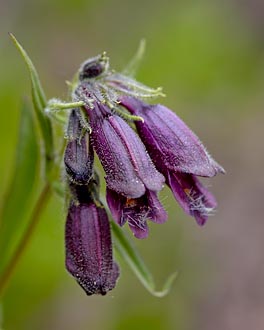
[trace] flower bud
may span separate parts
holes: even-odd
[[[66,227],[66,268],[73,276],[88,295],[97,294],[105,295],[110,290],[114,288],[119,274],[119,270],[117,264],[113,262],[112,253],[112,247],[110,227],[109,221],[105,210],[101,207],[98,207],[94,202],[77,204],[72,201],[68,212]]]
[[[89,133],[82,126],[80,120],[80,113],[78,109],[73,109],[71,113],[69,118],[68,129],[67,134],[69,139],[65,151],[64,158],[65,168],[67,173],[70,180],[75,183],[80,185],[87,184],[92,176],[93,170],[94,155],[93,150],[91,146]]]

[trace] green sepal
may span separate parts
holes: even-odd
[[[163,288],[159,291],[156,290],[154,281],[152,275],[144,263],[142,259],[138,253],[135,248],[128,239],[121,228],[113,221],[111,221],[112,232],[115,239],[114,243],[114,247],[119,256],[129,265],[131,269],[146,289],[154,296],[159,297],[163,297],[168,294],[177,275],[177,272],[170,275],[163,286]]]

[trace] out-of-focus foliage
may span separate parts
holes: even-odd
[[[11,243],[15,240],[14,235],[21,236],[21,230],[23,233],[23,227],[25,218],[28,214],[34,200],[32,193],[36,187],[36,182],[38,170],[38,163],[39,153],[36,133],[34,128],[33,117],[31,110],[28,104],[25,102],[21,108],[19,132],[16,150],[16,156],[14,162],[13,176],[9,184],[8,190],[3,200],[1,207],[0,230],[0,249],[1,253],[0,274],[6,264],[6,256],[10,257],[10,249],[15,248]]]
[[[214,179],[214,191],[219,202],[219,210],[203,229],[197,227],[193,220],[183,214],[167,190],[161,196],[170,216],[169,222],[161,226],[152,225],[150,238],[135,243],[160,281],[175,269],[179,270],[179,275],[171,294],[161,300],[150,296],[142,287],[124,264],[117,288],[105,297],[86,297],[79,287],[64,269],[64,206],[59,198],[54,197],[44,214],[28,249],[20,263],[3,300],[3,329],[39,330],[98,329],[106,330],[123,329],[165,330],[180,329],[222,329],[229,328],[243,330],[249,327],[257,329],[263,326],[263,315],[259,311],[263,310],[264,297],[256,287],[263,287],[263,260],[261,256],[263,231],[261,224],[264,209],[260,199],[263,194],[263,181],[258,174],[264,165],[261,134],[263,119],[264,58],[263,54],[264,42],[253,14],[257,7],[244,6],[238,1],[127,1],[116,0],[104,1],[61,1],[6,0],[1,2],[0,85],[0,192],[3,203],[13,169],[22,97],[30,94],[30,82],[25,68],[9,38],[7,32],[13,32],[27,49],[39,71],[48,98],[55,96],[67,99],[67,88],[64,81],[70,79],[82,61],[105,50],[109,53],[113,69],[123,69],[142,38],[147,40],[146,54],[137,76],[140,81],[154,87],[162,85],[168,98],[159,101],[174,109],[194,129],[213,155],[227,170],[227,176]],[[14,236],[12,244],[17,244]]]
[[[127,238],[124,234],[121,228],[113,221],[111,224],[113,234],[115,242],[115,247],[119,255],[133,271],[138,278],[147,290],[154,296],[162,298],[167,295],[170,291],[177,274],[176,272],[169,276],[162,289],[158,291],[155,286],[154,280],[152,275],[145,265],[143,261],[135,249]]]

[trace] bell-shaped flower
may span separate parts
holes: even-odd
[[[106,183],[108,188],[129,198],[138,198],[145,194],[147,189],[157,192],[161,190],[165,181],[164,177],[156,169],[142,142],[132,128],[119,116],[111,113],[107,106],[96,102],[93,109],[87,109],[89,116],[89,121],[92,130],[91,135],[92,144],[101,162],[106,174]]]
[[[101,162],[106,174],[106,184],[109,192],[107,200],[111,210],[114,215],[120,213],[120,216],[114,216],[114,219],[120,224],[127,220],[135,236],[142,238],[148,235],[146,220],[150,219],[156,222],[164,222],[167,216],[165,211],[157,198],[157,194],[163,187],[165,180],[162,174],[158,172],[138,135],[134,131],[121,117],[111,112],[109,108],[104,104],[95,102],[93,108],[85,107],[89,117],[89,123],[92,129],[91,136],[91,142]],[[128,211],[127,204],[127,200],[130,200],[138,206]],[[121,213],[119,212],[122,207],[126,208]],[[142,208],[143,200],[146,205]],[[122,222],[118,219],[122,217]],[[152,206],[156,208],[151,210]],[[117,206],[117,211],[114,207]]]
[[[108,189],[106,195],[108,205],[114,219],[120,226],[124,225],[127,220],[129,226],[136,237],[141,239],[148,237],[148,230],[147,219],[157,223],[164,223],[167,219],[167,214],[159,200],[156,193],[149,190],[142,196],[138,198],[128,198],[119,194],[112,190]]]
[[[196,176],[212,177],[219,172],[225,173],[223,168],[212,159],[199,139],[181,119],[174,113],[163,105],[149,105],[138,99],[130,97],[121,97],[120,104],[133,114],[143,118],[144,122],[139,121],[135,123],[139,134],[149,153],[156,167],[166,178],[166,182],[170,187],[175,197],[186,213],[195,217],[199,224],[204,224],[209,214],[216,206],[216,201],[212,195],[198,180]]]

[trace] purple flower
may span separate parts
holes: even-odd
[[[147,218],[157,223],[164,223],[167,219],[167,214],[157,197],[157,193],[147,190],[145,194],[139,198],[127,198],[119,194],[112,190],[108,189],[106,194],[107,202],[113,217],[116,222],[122,227],[127,221],[131,229],[135,236],[140,239],[148,237],[148,231]]]
[[[113,261],[112,254],[112,245],[109,221],[105,210],[101,206],[97,206],[90,197],[88,190],[86,192],[83,186],[74,186],[77,190],[77,195],[82,202],[71,200],[66,223],[66,268],[73,276],[88,295],[97,294],[105,295],[110,290],[114,289],[119,273],[118,265]]]
[[[64,159],[65,169],[68,176],[71,181],[77,184],[87,184],[92,176],[93,172],[94,153],[90,142],[89,133],[83,129],[80,120],[80,109],[73,109],[69,117],[68,127],[67,131],[68,139],[64,155]]]
[[[59,110],[70,110],[67,133],[67,142],[64,155],[64,162],[66,175],[68,210],[65,233],[66,247],[66,268],[72,275],[88,295],[99,294],[104,295],[115,287],[119,274],[119,269],[113,258],[111,232],[107,213],[100,200],[99,178],[94,163],[94,151],[97,154],[105,173],[106,191],[106,200],[113,218],[120,227],[127,223],[136,238],[142,239],[147,237],[149,232],[148,220],[161,224],[167,220],[167,214],[158,198],[158,193],[163,189],[165,182],[169,186],[180,205],[187,214],[195,218],[198,224],[203,225],[211,212],[217,205],[214,197],[200,182],[196,176],[211,177],[220,172],[224,173],[223,168],[214,161],[196,135],[188,128],[184,122],[165,106],[147,104],[140,100],[150,99],[164,95],[161,88],[153,89],[138,82],[126,73],[133,71],[142,52],[142,46],[123,74],[110,70],[108,58],[105,53],[87,60],[81,66],[70,85],[72,101],[68,103],[55,99],[48,101],[45,110],[50,115],[54,114],[57,119],[64,120],[65,116],[56,116]],[[117,247],[123,256],[129,256],[135,261],[131,248],[114,225],[114,232],[120,243]],[[142,277],[144,284],[148,283],[148,289],[153,292],[154,288],[147,278]],[[171,276],[167,283],[171,283]]]
[[[177,115],[163,105],[150,105],[131,97],[121,97],[121,105],[133,114],[143,118],[144,122],[135,122],[139,134],[147,149],[156,167],[166,178],[166,182],[170,187],[176,199],[187,214],[194,216],[198,224],[203,225],[206,221],[209,214],[216,206],[216,202],[213,196],[198,180],[196,176],[212,177],[219,172],[225,173],[223,168],[214,161],[198,138]]]
[[[119,116],[112,112],[108,106],[99,102],[94,102],[93,107],[86,106],[85,108],[89,117],[89,123],[92,129],[91,136],[91,142],[101,162],[106,174],[107,194],[107,201],[114,218],[120,225],[128,222],[135,236],[142,239],[148,235],[147,218],[158,223],[162,223],[167,219],[167,215],[157,197],[157,192],[161,190],[165,181],[164,177],[156,169],[142,142],[132,128]],[[89,85],[82,84],[79,91],[80,94],[90,98]]]
[[[205,223],[209,214],[216,206],[216,202],[212,194],[198,181],[197,176],[211,177],[220,172],[224,172],[223,168],[214,161],[196,135],[172,111],[161,105],[152,105],[146,104],[140,99],[162,95],[160,87],[155,90],[139,83],[132,78],[110,71],[108,58],[104,54],[87,61],[81,67],[79,73],[79,83],[74,92],[74,100],[84,102],[83,111],[85,111],[91,127],[91,143],[99,158],[106,173],[107,197],[108,205],[115,220],[121,227],[126,221],[137,238],[145,238],[148,234],[147,219],[160,223],[167,219],[167,215],[158,199],[157,194],[162,188],[165,181],[170,187],[176,199],[187,214],[195,217],[197,222],[201,225]],[[138,132],[139,137],[125,120],[134,122]]]
[[[136,198],[140,197],[145,193],[147,189],[157,192],[163,188],[164,178],[156,169],[143,144],[131,127],[121,118],[117,115],[111,113],[105,105],[97,103],[91,111],[88,107],[87,109],[92,130],[91,137],[92,144],[105,170],[107,187],[129,198]]]

